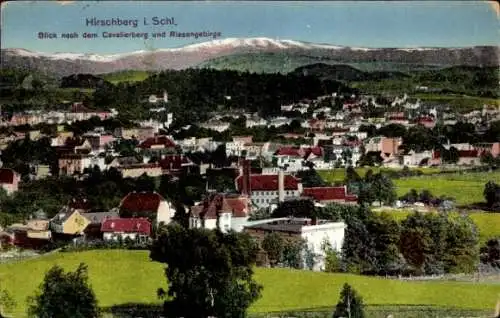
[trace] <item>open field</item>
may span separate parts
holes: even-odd
[[[439,196],[446,196],[455,198],[458,205],[471,204],[473,203],[484,202],[483,192],[485,183],[491,180],[500,184],[500,171],[490,172],[463,172],[439,174],[440,168],[416,168],[424,173],[423,175],[404,178],[394,179],[397,195],[401,196],[407,193],[412,189],[420,191],[427,189],[434,195]],[[342,182],[345,178],[345,168],[330,170],[319,170],[318,173],[326,183]],[[370,168],[375,173],[394,170],[390,168],[365,167],[363,168],[356,168],[357,173],[363,177]]]
[[[445,103],[451,106],[454,110],[459,111],[468,111],[476,109],[481,109],[484,104],[500,106],[500,99],[488,98],[474,96],[452,95],[435,94],[425,93],[418,93],[410,96],[412,97],[420,99],[423,101],[432,103],[441,104]]]
[[[404,195],[412,189],[419,191],[426,189],[430,191],[433,195],[440,196],[447,196],[455,198],[458,205],[476,203],[484,201],[483,191],[485,183],[491,180],[500,184],[500,171],[490,173],[486,172],[482,173],[473,172],[467,173],[459,173],[412,177],[406,178],[402,178],[394,180],[398,196]]]
[[[344,181],[345,177],[346,169],[344,168],[337,168],[339,169],[327,170],[317,170],[318,174],[322,177],[325,182],[331,183],[336,182],[340,182]],[[359,167],[354,169],[361,177],[365,177],[364,176],[368,170],[372,170],[374,174],[377,173],[387,171],[401,171],[402,169],[389,168],[379,167]],[[413,168],[409,170],[414,171],[421,171],[424,175],[431,174],[438,174],[441,170],[440,168],[430,167],[422,167],[420,168]]]
[[[478,284],[459,282],[409,282],[353,275],[320,273],[283,269],[256,269],[256,279],[264,286],[263,297],[251,307],[251,313],[301,310],[331,307],[337,302],[340,289],[345,282],[353,285],[363,296],[367,305],[401,305],[405,306],[420,305],[482,310],[493,309],[497,299],[499,290],[497,285]],[[74,270],[81,261],[89,265],[90,281],[102,307],[107,307],[128,303],[159,304],[155,290],[166,285],[161,264],[150,262],[146,251],[110,250],[91,251],[68,253],[57,253],[30,260],[0,265],[0,279],[3,288],[7,289],[14,297],[17,303],[14,317],[23,316],[26,306],[26,297],[32,294],[43,278],[44,273],[53,265],[57,264],[66,269]]]
[[[146,71],[142,71],[134,70],[132,71],[127,71],[115,72],[101,75],[104,79],[105,80],[115,84],[122,82],[133,82],[142,81],[146,79],[150,74],[150,73]]]

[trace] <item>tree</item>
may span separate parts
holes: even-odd
[[[297,269],[302,269],[304,265],[303,261],[302,254],[305,250],[305,243],[302,239],[297,241],[288,241],[284,248],[283,255],[283,262],[284,266]]]
[[[340,299],[336,306],[333,314],[333,318],[365,318],[363,300],[362,298],[353,287],[346,283],[344,285],[340,294]]]
[[[262,246],[263,250],[267,253],[271,266],[273,267],[280,262],[283,256],[284,246],[285,248],[285,242],[281,235],[277,233],[273,232],[266,235],[262,242]]]
[[[8,312],[15,306],[15,302],[11,296],[8,292],[9,291],[0,288],[0,318],[4,317],[6,312]]]
[[[171,225],[160,228],[158,235],[151,248],[150,258],[155,261],[166,264],[165,272],[168,283],[168,293],[162,289],[158,289],[158,296],[169,297],[164,303],[164,313],[166,317],[204,318],[210,316],[231,318],[232,317],[245,317],[247,308],[259,297],[262,287],[253,280],[253,267],[256,261],[258,250],[258,246],[248,234],[231,232],[226,234],[214,230],[198,229],[186,229],[178,225]]]
[[[485,187],[483,193],[484,196],[488,207],[492,208],[500,204],[500,186],[494,182],[490,181],[485,184]]]
[[[338,254],[327,240],[325,240],[322,244],[322,249],[325,255],[325,266],[324,271],[327,272],[333,273],[334,272],[339,272],[341,269],[340,259]]]
[[[394,185],[391,179],[383,174],[379,173],[375,174],[371,183],[371,189],[374,193],[374,197],[379,201],[380,205],[385,204],[392,204],[396,198],[396,194]]]
[[[46,274],[43,282],[40,286],[35,296],[28,298],[29,306],[28,313],[32,316],[40,318],[69,317],[75,317],[86,318],[99,317],[99,313],[96,296],[88,283],[88,275],[87,266],[81,262],[75,272],[66,272],[60,267],[56,265],[49,270]]]

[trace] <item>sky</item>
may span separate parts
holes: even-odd
[[[170,32],[204,32],[220,33],[215,39],[259,37],[294,40],[345,46],[362,47],[457,47],[480,45],[499,45],[500,35],[498,7],[488,2],[446,1],[360,2],[356,1],[334,2],[292,2],[278,1],[274,2],[228,1],[179,2],[157,1],[16,1],[2,3],[1,18],[1,48],[18,48],[49,53],[62,52],[108,54],[145,50],[180,47],[190,44],[213,40],[214,36],[194,38],[190,37],[170,37]],[[102,19],[138,20],[138,26],[87,26],[86,19]],[[113,33],[125,32],[148,33],[148,38],[104,38],[103,32]],[[154,17],[163,18],[174,18],[176,25],[151,25]],[[55,33],[58,38],[38,38],[38,32]],[[151,34],[166,31],[166,38],[152,38]],[[78,38],[61,38],[62,33],[77,33]],[[83,33],[96,33],[99,38],[83,38]],[[150,24],[144,26],[144,19]]]

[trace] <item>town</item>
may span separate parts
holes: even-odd
[[[76,1],[34,2],[26,6],[17,1],[1,8],[10,13],[2,26],[0,82],[0,317],[77,318],[159,317],[172,318],[351,318],[500,317],[500,113],[497,40],[498,4],[472,2],[457,6],[423,2],[416,5],[365,3],[228,3],[224,2],[194,3],[149,2],[144,4]],[[147,27],[134,24],[141,17],[154,17]],[[89,37],[43,36],[66,34],[70,31]],[[135,35],[156,35],[145,40],[131,35]],[[34,26],[15,22],[30,19]],[[99,33],[111,35],[101,42]],[[155,18],[168,11],[168,18]]]

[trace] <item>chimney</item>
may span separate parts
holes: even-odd
[[[311,225],[317,225],[317,217],[316,216],[312,216],[311,221]]]
[[[279,203],[284,202],[285,195],[284,188],[284,173],[281,169],[278,173],[278,201],[281,202]]]
[[[242,179],[242,194],[249,196],[251,195],[251,184],[250,180],[251,170],[250,161],[243,158],[242,163],[242,167],[241,171]]]

